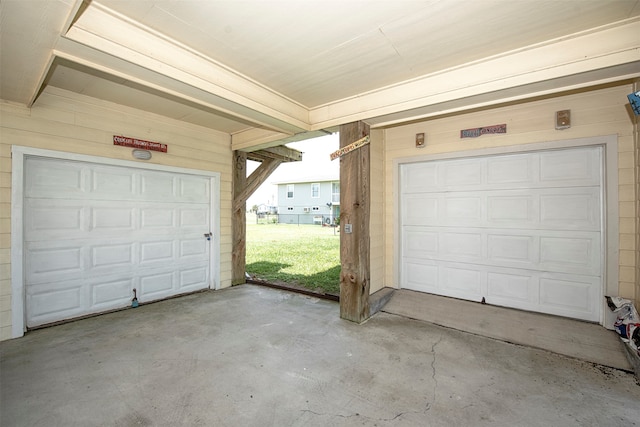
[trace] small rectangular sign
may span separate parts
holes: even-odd
[[[488,126],[484,127],[462,130],[461,129],[460,138],[473,138],[478,137],[482,135],[489,134],[501,134],[506,133],[506,124],[500,124],[498,125]]]
[[[134,148],[160,152],[167,153],[167,145],[161,143],[143,140],[140,140],[135,138],[113,135],[113,144],[115,145]]]
[[[330,154],[330,158],[332,161],[344,155],[369,143],[370,139],[369,135],[368,135]]]

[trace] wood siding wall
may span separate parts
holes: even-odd
[[[370,155],[371,175],[370,180],[371,196],[370,203],[371,207],[370,216],[370,294],[382,289],[385,285],[384,272],[384,257],[385,253],[384,248],[384,209],[385,203],[384,180],[384,170],[383,166],[384,162],[384,134],[382,130],[373,130],[370,135],[371,140],[370,145]]]
[[[638,189],[638,162],[637,135],[626,97],[633,89],[632,84],[625,84],[528,102],[419,122],[384,130],[384,192],[385,196],[384,213],[384,286],[397,287],[394,267],[396,232],[394,211],[396,203],[394,165],[396,159],[452,152],[608,135],[618,135],[619,259],[619,296],[634,300],[640,306],[639,268],[636,264],[640,259],[638,252],[640,224],[636,214],[640,197]],[[482,136],[478,138],[460,139],[460,130],[498,124],[507,123],[507,134]],[[556,130],[554,126],[555,111],[571,109],[572,126],[568,129]],[[426,136],[426,148],[415,149],[415,134],[423,132]]]
[[[32,109],[14,106],[6,103],[0,104],[1,119],[0,124],[0,340],[11,338],[11,234],[11,146],[16,145],[132,161],[131,149],[112,145],[112,135],[124,135],[168,144],[168,153],[153,153],[153,158],[148,163],[185,168],[220,172],[220,255],[220,287],[226,287],[231,285],[231,211],[232,195],[231,186],[232,154],[230,143],[230,135],[183,122],[60,90],[49,88],[40,97]]]
[[[640,116],[633,116],[633,140],[635,156],[634,171],[635,197],[635,233],[636,237],[634,242],[629,236],[625,244],[625,250],[635,250],[635,294],[636,308],[640,309]],[[640,80],[636,80],[633,86],[633,92],[640,92]]]

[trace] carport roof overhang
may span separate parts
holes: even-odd
[[[304,105],[168,37],[95,2],[84,3],[79,1],[74,6],[61,33],[54,41],[50,57],[38,83],[24,102],[32,105],[47,83],[51,67],[58,61],[64,61],[94,70],[225,116],[242,123],[241,129],[230,132],[232,149],[249,152],[322,135],[338,129],[341,124],[364,121],[376,128],[513,101],[542,96],[609,83],[637,79],[640,75],[640,19],[635,17],[491,56],[345,98],[333,100],[322,105]],[[29,25],[39,25],[36,18],[33,23],[25,23],[27,32]]]

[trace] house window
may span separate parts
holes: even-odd
[[[311,197],[314,198],[319,198],[320,196],[320,184],[318,183],[312,183],[311,186]]]
[[[293,211],[294,209],[294,207],[287,207],[287,211]]]
[[[312,209],[314,211],[319,211],[319,206],[313,206]]]
[[[287,199],[291,199],[294,198],[294,184],[287,184]]]
[[[340,203],[340,184],[339,182],[336,182],[332,183],[332,203]]]

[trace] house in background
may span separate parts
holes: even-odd
[[[259,214],[277,214],[277,206],[274,206],[266,204],[261,204],[257,206],[257,210],[256,213]]]
[[[278,183],[278,203],[279,223],[304,224],[334,224],[340,213],[340,183],[338,179],[328,179],[307,179],[300,181],[295,181]]]

